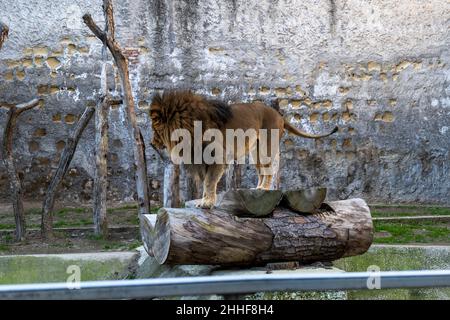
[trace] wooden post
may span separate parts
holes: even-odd
[[[95,172],[93,193],[94,207],[93,214],[94,218],[95,234],[107,239],[108,235],[107,206],[106,204],[107,200],[107,166],[108,144],[108,117],[109,105],[108,98],[103,97],[97,106],[95,114],[96,115],[95,119],[96,133],[95,139],[96,145],[96,168]]]
[[[11,105],[8,111],[6,125],[4,132],[2,149],[3,157],[3,161],[10,180],[11,198],[12,196],[16,228],[15,233],[15,241],[24,241],[26,234],[26,224],[23,203],[23,195],[22,184],[14,162],[13,149],[13,141],[14,131],[18,118],[22,113],[38,106],[40,102],[37,98],[29,102],[18,105]]]
[[[0,22],[0,50],[2,47],[4,42],[7,38],[9,33],[9,29],[8,26]]]
[[[221,265],[259,265],[274,262],[296,261],[302,264],[306,264],[321,261],[331,261],[344,257],[362,254],[367,251],[373,241],[373,227],[369,208],[362,198],[324,203],[320,212],[315,214],[301,215],[279,206],[269,218],[240,218],[221,209],[203,210],[195,208],[176,209],[172,208],[164,208],[159,211],[151,239],[146,245],[160,264],[198,264]],[[147,214],[144,218],[148,220],[147,224],[155,224]]]
[[[103,7],[107,18],[106,20],[109,25],[109,35],[100,29],[89,14],[85,14],[83,17],[84,22],[99,40],[108,47],[113,57],[119,72],[128,117],[131,127],[132,135],[134,139],[133,149],[134,153],[136,184],[136,189],[138,197],[138,202],[139,214],[145,214],[149,212],[148,186],[143,149],[143,144],[137,123],[135,111],[135,104],[132,91],[128,66],[128,60],[115,38],[114,33],[114,16],[112,0],[105,0]]]
[[[53,210],[56,192],[69,167],[77,147],[79,141],[85,128],[87,126],[95,111],[95,107],[86,107],[81,117],[78,121],[74,130],[67,140],[66,144],[59,161],[58,167],[53,177],[47,190],[43,205],[42,213],[41,232],[44,238],[53,238]]]

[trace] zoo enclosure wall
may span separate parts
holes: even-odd
[[[176,87],[190,87],[203,94],[228,101],[242,101],[279,99],[283,111],[293,124],[310,132],[321,132],[338,124],[341,130],[334,136],[317,142],[285,136],[282,145],[281,187],[299,187],[328,186],[330,198],[363,197],[372,202],[423,202],[449,204],[450,94],[449,75],[450,5],[447,0],[377,0],[373,1],[351,0],[222,1],[116,0],[117,36],[130,59],[133,89],[138,103],[139,125],[144,128],[146,144],[151,139],[150,122],[147,113],[154,91]],[[11,28],[10,37],[0,52],[0,101],[21,102],[38,96],[45,99],[44,107],[26,115],[18,127],[15,151],[27,195],[31,201],[42,197],[70,130],[86,105],[94,103],[95,92],[99,90],[101,44],[84,25],[81,16],[90,11],[96,21],[102,21],[101,1],[82,1],[19,0],[0,2],[1,20]],[[109,155],[109,198],[113,200],[131,200],[134,194],[131,139],[122,105],[110,111],[111,151]],[[61,191],[61,198],[77,201],[90,201],[94,168],[94,129],[91,123],[81,142]],[[148,147],[147,161],[153,200],[161,200],[163,164]],[[4,167],[0,163],[0,201],[8,198],[8,179]],[[256,176],[251,168],[243,167],[243,187],[256,186]],[[5,124],[5,110],[0,110],[0,130]]]

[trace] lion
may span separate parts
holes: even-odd
[[[317,139],[329,136],[337,131],[337,127],[327,134],[317,135],[303,132],[290,124],[281,114],[277,108],[271,107],[261,102],[228,104],[215,100],[211,100],[190,91],[169,90],[162,94],[156,94],[152,102],[149,113],[152,122],[153,136],[152,145],[158,149],[167,149],[170,155],[181,139],[172,139],[173,132],[177,129],[186,129],[193,137],[195,121],[201,121],[203,133],[210,129],[217,129],[225,136],[230,129],[235,131],[240,129],[245,132],[252,130],[257,133],[255,139],[246,139],[244,145],[232,145],[232,160],[241,159],[251,152],[256,152],[255,164],[258,174],[257,189],[270,189],[273,177],[273,161],[265,162],[260,160],[260,139],[266,139],[266,147],[270,157],[278,157],[278,150],[271,150],[272,143],[271,139],[276,138],[278,144],[285,131],[306,138]],[[198,164],[183,163],[189,173],[195,178],[203,181],[203,196],[198,206],[202,208],[212,208],[216,202],[217,185],[224,173],[228,162],[226,158],[224,161],[210,164],[202,162]],[[276,128],[275,135],[268,134],[264,135],[259,134],[262,129],[272,130]],[[222,141],[224,158],[230,154],[225,151],[230,141]],[[202,141],[203,150],[206,145]],[[195,141],[190,141],[191,147]]]

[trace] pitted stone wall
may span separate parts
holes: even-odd
[[[445,0],[226,0],[116,0],[115,4],[117,20],[117,36],[130,58],[133,85],[136,95],[139,124],[146,129],[146,141],[151,138],[147,112],[154,90],[176,87],[190,87],[201,93],[231,101],[271,100],[277,97],[285,115],[297,126],[311,132],[322,132],[339,124],[340,131],[330,138],[316,141],[287,136],[283,140],[281,187],[329,186],[329,198],[362,196],[371,201],[450,203],[450,92],[449,51],[450,4]],[[41,109],[24,114],[16,133],[15,152],[28,197],[34,199],[41,198],[56,165],[68,134],[85,106],[94,103],[99,90],[101,44],[82,23],[81,16],[86,12],[92,13],[96,21],[102,21],[101,1],[6,0],[0,3],[0,19],[10,26],[11,34],[0,53],[0,101],[21,102],[40,95],[45,101]],[[132,154],[125,110],[120,106],[110,112],[110,198],[118,200],[131,199],[134,193]],[[91,123],[83,137],[60,196],[66,199],[89,200],[92,188],[94,131]],[[154,200],[160,196],[163,165],[148,147],[148,162]],[[6,173],[0,164],[0,198],[8,198]],[[251,187],[257,182],[252,168],[245,170],[244,186]],[[0,109],[0,130],[4,125],[6,110]]]

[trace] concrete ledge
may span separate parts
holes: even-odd
[[[81,281],[108,280],[114,280],[127,278],[130,274],[131,269],[138,257],[137,252],[97,252],[99,253],[67,254],[22,255],[8,256],[0,256],[0,284],[28,284],[35,283],[66,282],[76,269],[79,268]]]

